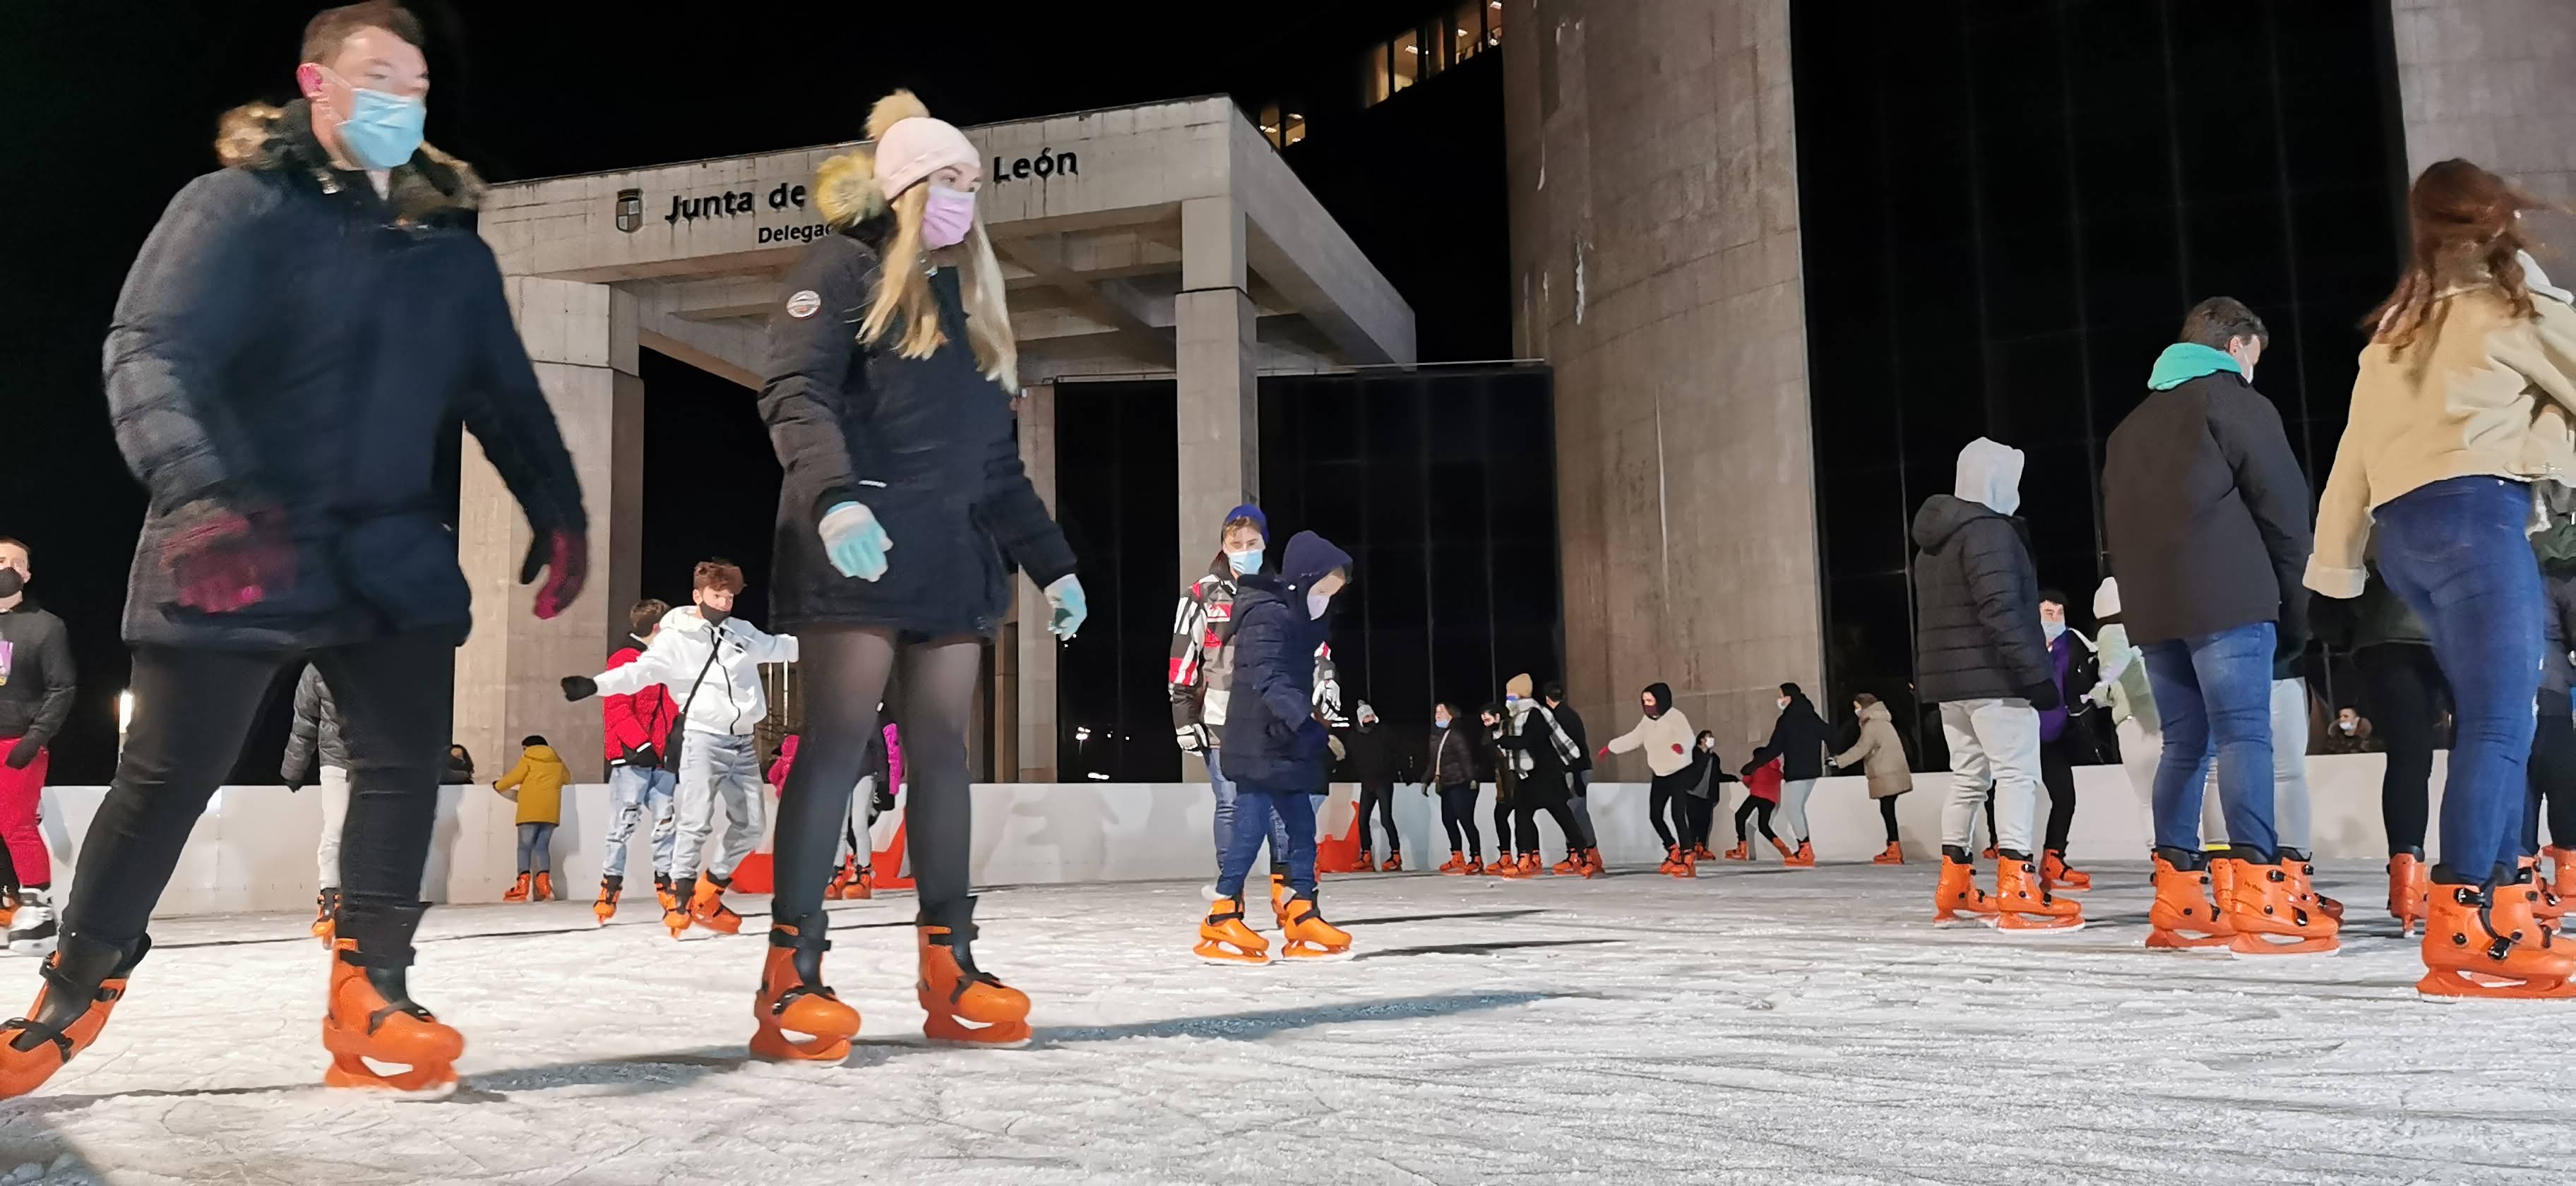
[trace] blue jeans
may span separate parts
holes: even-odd
[[[2156,707],[2163,723],[2163,749],[2153,788],[2154,844],[2161,847],[2200,852],[2201,801],[2208,764],[2215,753],[2219,789],[2231,848],[2243,858],[2269,863],[2278,858],[2274,816],[2273,759],[2269,707],[2277,637],[2275,623],[2261,622],[2190,638],[2150,643],[2141,648]]]
[[[2524,806],[2526,766],[2535,731],[2535,704],[2544,649],[2545,592],[2525,531],[2532,509],[2528,486],[2490,477],[2461,477],[2422,486],[2377,509],[2380,572],[2390,588],[2425,623],[2436,658],[2452,687],[2455,710],[2454,742],[2440,817],[2440,853],[2433,877],[2454,884],[2488,885],[2513,873]]]
[[[1250,784],[1233,784],[1238,808],[1269,812],[1282,836],[1274,842],[1273,856],[1286,862],[1289,884],[1295,892],[1312,900],[1316,890],[1316,855],[1314,799],[1307,788],[1271,788]],[[1259,828],[1240,828],[1234,832],[1221,855],[1216,889],[1221,896],[1239,898],[1265,837]]]
[[[523,874],[540,872],[551,873],[551,844],[557,825],[553,823],[533,822],[518,824],[518,871]]]
[[[1214,821],[1214,849],[1221,870],[1231,848],[1239,797],[1238,784],[1224,775],[1221,766],[1219,748],[1211,747],[1206,751],[1205,759],[1215,800]],[[1284,813],[1273,807],[1268,833],[1274,863],[1285,863],[1290,839],[1284,820]],[[1251,850],[1257,854],[1260,845],[1256,842]]]
[[[648,808],[651,813],[652,873],[668,875],[674,847],[673,802],[676,774],[666,769],[622,764],[610,767],[609,778],[612,814],[605,840],[602,874],[623,878],[627,872],[627,843]]]

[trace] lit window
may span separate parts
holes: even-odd
[[[1401,91],[1423,78],[1423,55],[1417,31],[1408,29],[1392,42],[1392,90]]]
[[[1486,16],[1486,29],[1485,41],[1488,46],[1499,45],[1502,33],[1502,0],[1489,0]]]
[[[1383,101],[1391,94],[1389,61],[1389,48],[1384,42],[1371,47],[1364,68],[1366,75],[1365,91],[1367,104],[1372,105]]]
[[[1258,118],[1258,124],[1265,137],[1275,146],[1285,146],[1281,136],[1282,131],[1280,110],[1278,104],[1272,103],[1261,108]]]
[[[1283,117],[1281,147],[1298,144],[1306,138],[1306,122],[1301,113],[1289,112]]]
[[[1461,62],[1476,55],[1483,43],[1482,24],[1485,9],[1483,0],[1463,0],[1450,20],[1448,41],[1453,62]]]

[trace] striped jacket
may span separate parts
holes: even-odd
[[[1222,557],[1181,596],[1176,611],[1167,669],[1167,682],[1177,745],[1186,752],[1202,752],[1212,746],[1226,724],[1234,661],[1231,645],[1234,627],[1235,576]],[[1315,651],[1314,704],[1320,719],[1335,728],[1345,723],[1337,673],[1328,642]]]

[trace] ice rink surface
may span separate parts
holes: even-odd
[[[0,1181],[156,1183],[975,1183],[1806,1183],[2541,1182],[2562,1180],[2576,1062],[2576,1004],[2422,1001],[2410,989],[2421,968],[2386,916],[2376,867],[2322,870],[2357,922],[2340,955],[2259,961],[2144,951],[2144,867],[2098,869],[2086,931],[2042,938],[1928,928],[1931,865],[1785,870],[1767,863],[1682,883],[1649,874],[1514,882],[1413,875],[1329,877],[1322,903],[1365,953],[1348,964],[1210,968],[1190,958],[1198,886],[1179,883],[993,890],[983,900],[982,962],[1035,998],[1036,1043],[1018,1052],[934,1048],[920,1040],[909,895],[839,905],[828,979],[867,1019],[862,1041],[845,1065],[785,1068],[744,1061],[764,918],[733,938],[674,943],[639,909],[596,931],[582,902],[433,911],[414,991],[468,1036],[464,1089],[444,1103],[399,1102],[318,1087],[324,956],[296,918],[173,920],[100,1041],[35,1097],[0,1105]],[[1,1009],[33,997],[35,960],[0,961]]]

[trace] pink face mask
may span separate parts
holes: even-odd
[[[964,240],[972,226],[975,212],[976,196],[974,191],[953,189],[933,183],[929,185],[921,227],[924,244],[931,249],[942,249],[956,245]]]

